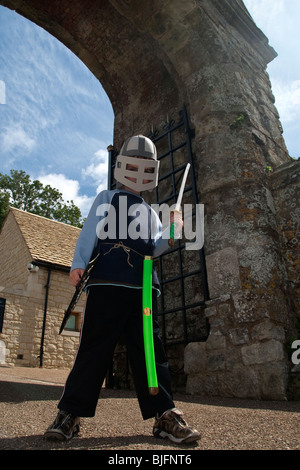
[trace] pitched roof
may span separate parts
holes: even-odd
[[[40,262],[66,268],[70,268],[72,261],[76,242],[80,233],[81,229],[76,227],[59,222],[40,216],[11,207],[10,211],[13,215],[18,225],[32,257],[32,261]]]

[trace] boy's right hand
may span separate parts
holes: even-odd
[[[84,272],[84,269],[78,268],[73,270],[72,270],[70,274],[70,281],[72,285],[72,286],[76,287],[78,283],[79,283]]]

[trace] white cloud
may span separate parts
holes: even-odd
[[[275,105],[278,110],[287,146],[293,157],[298,158],[299,154],[299,145],[300,99],[300,62],[296,54],[300,39],[299,21],[300,9],[300,0],[243,0],[246,7],[257,25],[267,37],[271,46],[276,50],[279,56],[269,64],[267,70],[269,74],[272,86],[272,90],[275,97]]]
[[[82,175],[86,178],[91,178],[97,185],[97,193],[107,188],[107,180],[108,158],[108,154],[107,150],[100,149],[94,153],[91,163],[87,167],[87,168],[82,170]]]
[[[2,80],[0,80],[0,104],[6,104],[6,89],[5,82]]]
[[[18,148],[30,152],[34,148],[36,143],[34,139],[29,136],[24,129],[20,124],[13,124],[4,128],[1,135],[2,145],[2,152],[7,153],[13,151]]]
[[[268,35],[269,29],[275,30],[281,31],[280,24],[277,19],[286,12],[286,0],[244,0],[244,4],[253,18],[259,28],[263,30],[264,34]]]
[[[42,175],[37,178],[42,184],[47,185],[47,184],[54,188],[59,190],[63,195],[64,201],[70,200],[74,200],[78,193],[79,187],[79,183],[78,181],[66,178],[64,174],[59,174],[51,173],[49,174]]]
[[[86,216],[91,206],[94,199],[93,197],[89,197],[85,195],[81,196],[79,193],[80,187],[78,180],[69,179],[63,174],[50,173],[41,175],[36,178],[44,185],[49,185],[54,188],[60,191],[65,202],[73,200],[74,204],[80,209],[83,217]]]
[[[276,101],[275,104],[279,112],[281,121],[286,124],[296,120],[300,121],[300,80],[296,80],[287,82],[279,79],[272,79],[272,86],[273,92],[276,97]]]

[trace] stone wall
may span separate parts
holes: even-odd
[[[272,193],[274,202],[274,210],[276,217],[276,226],[279,236],[281,247],[281,252],[286,268],[286,296],[289,302],[289,309],[290,313],[296,312],[297,317],[300,318],[300,250],[299,251],[300,242],[300,161],[292,161],[278,167],[275,171],[272,171],[270,176]],[[293,331],[295,318],[292,314],[290,320],[290,332]]]
[[[207,257],[208,274],[212,300],[206,303],[205,314],[210,324],[210,334],[206,343],[190,343],[185,350],[185,372],[187,376],[187,392],[201,394],[266,399],[299,398],[299,369],[293,367],[289,350],[291,339],[297,338],[296,319],[299,313],[299,162],[292,162],[283,165],[269,175],[268,204],[276,216],[280,245],[278,253],[278,264],[270,263],[265,252],[264,263],[269,263],[270,281],[278,286],[277,276],[270,273],[280,266],[280,275],[282,279],[281,290],[278,294],[276,303],[272,306],[267,283],[263,277],[262,262],[259,258],[259,251],[254,249],[251,259],[251,270],[248,276],[247,291],[243,292],[240,272],[243,265],[238,259],[237,251],[231,248],[222,250]],[[251,283],[251,273],[254,269],[257,282],[261,287],[257,297]]]
[[[285,297],[288,303],[288,313],[286,335],[286,349],[288,352],[289,377],[287,393],[289,399],[300,400],[300,364],[291,364],[291,358],[295,350],[293,347],[294,341],[300,339],[300,230],[300,160],[290,162],[277,168],[271,175],[272,194],[273,194],[276,217],[277,227],[280,239],[282,256],[284,260],[286,269],[286,274]]]
[[[232,397],[281,400],[286,398],[286,393],[288,373],[284,348],[285,338],[285,332],[283,326],[276,324],[268,318],[260,318],[254,315],[249,319],[239,315],[239,305],[235,304],[234,296],[227,295],[207,303],[206,314],[209,320],[211,329],[208,339],[205,343],[191,343],[185,347],[185,372],[188,376],[187,383],[187,392],[192,393]]]
[[[13,215],[9,214],[1,231],[0,256],[1,263],[0,280],[0,295],[2,296],[4,291],[11,294],[22,294],[29,287],[30,289],[30,279],[27,267],[28,263],[32,261],[28,248],[25,245],[23,238]]]
[[[27,266],[32,260],[20,231],[12,214],[10,213],[1,231],[0,254],[0,260],[2,268],[0,272],[0,297],[6,299],[3,327],[0,339],[2,346],[2,356],[5,356],[5,364],[14,365],[38,367],[40,363],[40,351],[44,319],[44,315],[48,269],[40,267],[38,271],[28,271]],[[58,334],[63,315],[72,297],[74,290],[70,284],[68,273],[52,269],[50,277],[43,353],[43,367],[62,368],[68,368],[72,366],[79,342],[79,332],[65,332],[61,335]],[[82,313],[85,299],[83,294],[75,310]]]
[[[41,267],[38,273],[27,273],[30,288],[16,294],[12,293],[12,289],[2,290],[0,296],[6,299],[5,313],[2,333],[0,333],[0,340],[4,342],[6,353],[5,365],[40,367],[40,352],[44,319],[45,296],[46,292],[45,286],[47,282],[48,271]],[[42,365],[46,368],[68,368],[72,366],[79,342],[79,332],[64,331],[61,335],[58,334],[63,315],[73,293],[69,286],[68,274],[55,271],[51,271],[49,293],[45,329],[45,337],[43,347],[43,356]],[[83,309],[84,294],[75,310],[82,313]]]

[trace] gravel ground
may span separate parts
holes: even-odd
[[[184,412],[185,419],[201,432],[202,438],[197,444],[175,446],[170,441],[153,438],[152,433],[153,420],[143,421],[134,392],[119,390],[102,390],[95,418],[82,418],[80,435],[67,442],[52,442],[43,439],[43,433],[56,416],[57,406],[68,371],[12,367],[0,367],[0,450],[103,450],[128,451],[145,450],[170,452],[204,450],[300,450],[300,402],[278,402],[215,398],[175,394],[176,406]]]

